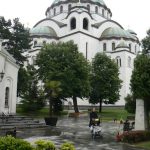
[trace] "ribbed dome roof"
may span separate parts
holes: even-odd
[[[129,29],[127,31],[132,34],[137,35],[133,30]]]
[[[36,26],[38,27],[34,27],[34,28],[30,30],[30,35],[32,36],[36,35],[41,36],[45,35],[43,36],[57,37],[57,35],[54,29],[50,27],[46,26]]]
[[[102,0],[89,0],[91,1],[97,3],[101,3],[99,4],[105,5],[104,1]],[[59,2],[64,2],[68,0],[54,0],[53,4],[57,4]],[[88,3],[90,1],[88,0],[87,0]],[[75,0],[78,1],[80,0]],[[86,0],[83,1],[85,2]]]
[[[125,38],[137,40],[136,38],[127,31],[121,28],[117,27],[112,27],[105,29],[102,34],[101,37],[102,38],[111,38],[116,37],[119,38],[117,37],[121,38]]]

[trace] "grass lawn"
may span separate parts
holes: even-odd
[[[150,150],[150,141],[146,141],[148,142],[142,142],[135,145],[135,146],[147,149],[148,150]]]
[[[115,117],[118,120],[122,119],[125,120],[128,115],[132,115],[134,114],[129,114],[126,110],[125,111],[123,107],[103,107],[102,112],[101,114],[100,112],[100,115],[102,119],[102,121],[112,121]],[[21,108],[17,107],[17,114],[22,115],[31,116],[39,118],[44,118],[42,117],[48,116],[49,109],[48,107],[44,108],[37,112],[27,113],[22,112]],[[61,112],[61,115],[67,115],[68,113],[67,109],[66,111]],[[88,113],[87,111],[83,111],[84,113]]]
[[[134,116],[134,114],[131,114],[126,111],[123,107],[105,107],[102,109],[102,113],[100,113],[101,118],[102,116],[102,121],[110,121],[114,119],[121,120],[121,119],[126,120],[127,116]]]

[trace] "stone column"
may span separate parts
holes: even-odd
[[[135,124],[135,130],[145,130],[146,128],[146,118],[145,113],[144,100],[140,99],[136,99],[136,109]]]

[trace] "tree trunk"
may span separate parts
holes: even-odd
[[[53,113],[52,108],[52,97],[49,97],[49,114],[51,117]]]
[[[99,113],[103,112],[102,111],[102,100],[99,100]]]
[[[75,113],[79,113],[79,111],[77,103],[77,97],[75,96],[73,96],[73,100],[74,108]]]

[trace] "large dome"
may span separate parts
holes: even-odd
[[[137,40],[135,36],[131,35],[128,31],[125,31],[125,30],[118,27],[111,27],[106,29],[105,29],[102,34],[101,37],[102,38],[124,38]]]
[[[90,2],[98,3],[102,5],[106,5],[105,4],[103,0],[89,0],[91,1],[87,0],[84,0],[85,3],[87,1],[88,2],[92,1]],[[79,0],[69,1],[71,0],[54,0],[53,4],[56,4],[60,2],[65,2],[67,1],[70,2],[68,1],[73,2],[79,2]],[[81,0],[80,0],[81,2],[83,1]]]
[[[54,29],[50,27],[46,26],[36,26],[38,27],[34,27],[34,28],[30,30],[30,35],[32,36],[36,36],[34,35],[39,36],[46,36],[53,37],[57,37],[57,35]]]

